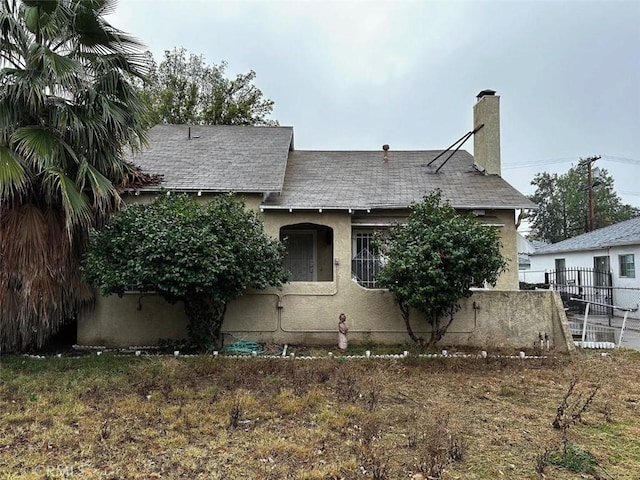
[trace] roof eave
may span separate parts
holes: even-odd
[[[595,246],[597,247],[583,248],[566,248],[556,249],[548,251],[535,251],[530,253],[530,255],[545,255],[549,254],[570,253],[580,252],[597,251],[602,250],[608,248],[607,246]]]
[[[494,205],[480,204],[465,204],[463,205],[451,204],[454,208],[459,209],[476,209],[499,210],[503,210],[538,209],[537,205],[532,207],[527,205],[521,204]]]
[[[259,189],[222,189],[200,188],[186,188],[166,187],[159,186],[162,188],[148,188],[148,187],[136,189],[129,189],[124,191],[127,193],[133,193],[137,192],[144,193],[158,193],[162,192],[181,193],[198,193],[196,192],[205,193],[217,194],[226,193],[252,193],[261,195],[275,193],[280,193],[280,191],[271,187]]]
[[[635,240],[635,241],[631,240],[620,242],[606,244],[605,247],[608,248],[622,247],[629,246],[639,246],[640,248],[640,238]]]
[[[264,210],[297,210],[301,211],[308,210],[357,210],[361,211],[378,210],[404,210],[409,209],[412,205],[384,205],[380,204],[372,205],[359,205],[350,207],[334,205],[317,205],[311,206],[307,205],[303,206],[297,205],[271,205],[263,204],[259,207]],[[477,205],[452,205],[454,209],[467,210],[474,210],[478,209],[491,210],[515,210],[525,207],[508,205],[492,206],[479,204]]]
[[[555,249],[548,251],[536,251],[531,253],[531,255],[543,255],[550,254],[569,253],[584,252],[605,250],[606,249],[619,247],[632,246],[640,246],[640,240],[636,241],[628,241],[617,243],[608,243],[595,246],[580,248],[565,248]]]

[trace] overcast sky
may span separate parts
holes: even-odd
[[[389,143],[392,150],[444,149],[472,129],[472,109],[477,92],[493,88],[501,98],[501,132],[503,177],[526,195],[534,192],[530,182],[538,171],[564,173],[583,156],[603,155],[596,165],[607,170],[614,178],[616,191],[624,202],[640,207],[640,1],[556,1],[338,2],[303,1],[121,0],[115,14],[107,17],[112,25],[138,37],[159,61],[166,50],[182,46],[192,53],[204,55],[208,63],[228,62],[228,75],[256,70],[256,85],[276,103],[272,118],[293,127],[296,150],[376,150]],[[471,140],[463,148],[474,153]]]

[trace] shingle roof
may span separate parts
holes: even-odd
[[[293,141],[293,127],[214,126],[158,125],[152,128],[149,135],[150,148],[141,153],[132,156],[131,161],[141,167],[145,172],[163,174],[163,182],[157,187],[147,187],[148,190],[163,188],[180,191],[241,192],[281,192],[287,161],[287,156]],[[191,139],[187,138],[190,127]]]
[[[442,191],[443,198],[456,208],[495,209],[536,208],[531,202],[499,176],[482,174],[474,166],[473,157],[465,151],[458,151],[439,172],[434,172],[447,155],[439,159],[431,166],[427,166],[441,151],[388,151],[388,161],[383,161],[383,151],[290,151],[282,194],[270,196],[262,205],[266,208],[284,208],[303,209],[314,208],[341,209],[402,208],[419,201],[427,194],[438,188]]]
[[[552,244],[547,245],[536,249],[534,255],[542,254],[566,252],[598,249],[617,246],[640,244],[640,216],[629,220],[596,230]]]
[[[474,166],[473,157],[465,151],[458,151],[439,172],[434,172],[446,156],[427,166],[441,151],[388,151],[388,161],[383,161],[383,151],[293,151],[293,127],[210,126],[159,125],[150,130],[150,148],[130,158],[146,172],[161,174],[164,179],[159,186],[144,187],[148,190],[165,189],[181,191],[224,192],[275,192],[263,204],[264,208],[325,209],[352,209],[403,208],[422,199],[424,195],[438,188],[442,191],[444,199],[456,208],[485,209],[535,208],[534,204],[498,176],[481,174]]]

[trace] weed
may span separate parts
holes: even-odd
[[[375,410],[380,400],[381,394],[382,389],[380,383],[374,380],[369,380],[367,383],[367,393],[365,397],[367,408],[369,412],[373,413]]]
[[[441,479],[445,469],[452,463],[462,461],[465,450],[465,444],[463,439],[459,433],[453,430],[450,424],[450,416],[446,414],[435,420],[431,419],[419,426],[422,430],[420,434],[413,434],[410,438],[410,444],[417,452],[418,462],[416,466],[417,470],[428,478]]]
[[[372,459],[370,467],[371,472],[373,480],[386,480],[389,478],[388,473],[388,469],[387,462],[383,459],[378,458],[380,457],[376,457]]]
[[[406,447],[410,449],[416,449],[419,444],[419,438],[417,434],[416,433],[412,433],[407,436],[407,438]]]
[[[355,382],[355,379],[348,367],[343,364],[336,371],[335,378],[336,392],[339,399],[343,401],[354,402],[360,398],[360,392]]]
[[[366,331],[368,332],[364,332],[363,337],[361,344],[361,346],[370,351],[376,347],[376,346],[372,340],[372,335],[370,331]]]
[[[107,418],[106,420],[104,420],[101,426],[99,434],[99,438],[101,441],[105,441],[110,438],[111,432],[111,431],[108,420]]]
[[[242,412],[239,401],[236,401],[232,406],[229,413],[229,428],[234,429],[238,427]]]
[[[611,401],[607,401],[601,409],[601,413],[603,414],[604,420],[608,423],[612,423],[614,422],[613,417],[613,410]]]
[[[361,436],[361,442],[365,447],[369,447],[380,433],[381,428],[380,423],[377,418],[373,417],[366,417],[363,422],[361,422],[360,430]]]
[[[390,457],[388,453],[380,448],[377,443],[380,439],[380,435],[381,425],[377,418],[368,416],[363,419],[358,430],[360,434],[360,441],[359,454],[362,463],[361,470],[364,473],[370,473],[373,480],[387,480],[389,477],[389,467]]]
[[[545,449],[542,453],[537,454],[535,458],[535,470],[539,475],[543,475],[545,471],[546,467],[549,463],[549,459],[551,452],[549,449]]]
[[[564,445],[568,443],[567,434],[570,427],[582,422],[582,416],[587,410],[594,398],[600,388],[599,384],[594,386],[590,394],[583,399],[583,393],[576,393],[575,389],[578,383],[578,380],[575,376],[570,382],[568,389],[557,408],[556,416],[552,424],[554,428],[562,430],[562,440]]]
[[[571,443],[567,443],[561,452],[554,452],[548,455],[548,459],[549,463],[572,471],[578,473],[594,474],[598,465],[596,458],[590,453],[581,449],[576,445]]]
[[[518,396],[519,392],[515,389],[509,386],[505,385],[501,385],[499,390],[498,393],[499,396],[507,398],[512,398]]]
[[[463,438],[456,435],[456,437],[449,435],[448,440],[448,455],[449,459],[453,462],[459,462],[463,460],[465,448],[465,444]]]
[[[306,394],[312,382],[308,373],[308,370],[302,370],[294,369],[295,374],[290,378],[294,393],[298,396],[302,396]],[[292,366],[294,362],[291,362]]]

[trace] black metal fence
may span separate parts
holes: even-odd
[[[545,274],[545,283],[555,290],[559,292],[564,304],[569,313],[584,313],[585,303],[572,301],[572,298],[596,302],[604,305],[591,305],[590,312],[595,315],[613,316],[613,309],[605,305],[615,305],[614,290],[612,283],[612,276],[610,272],[586,268],[570,268],[559,270],[553,270]]]

